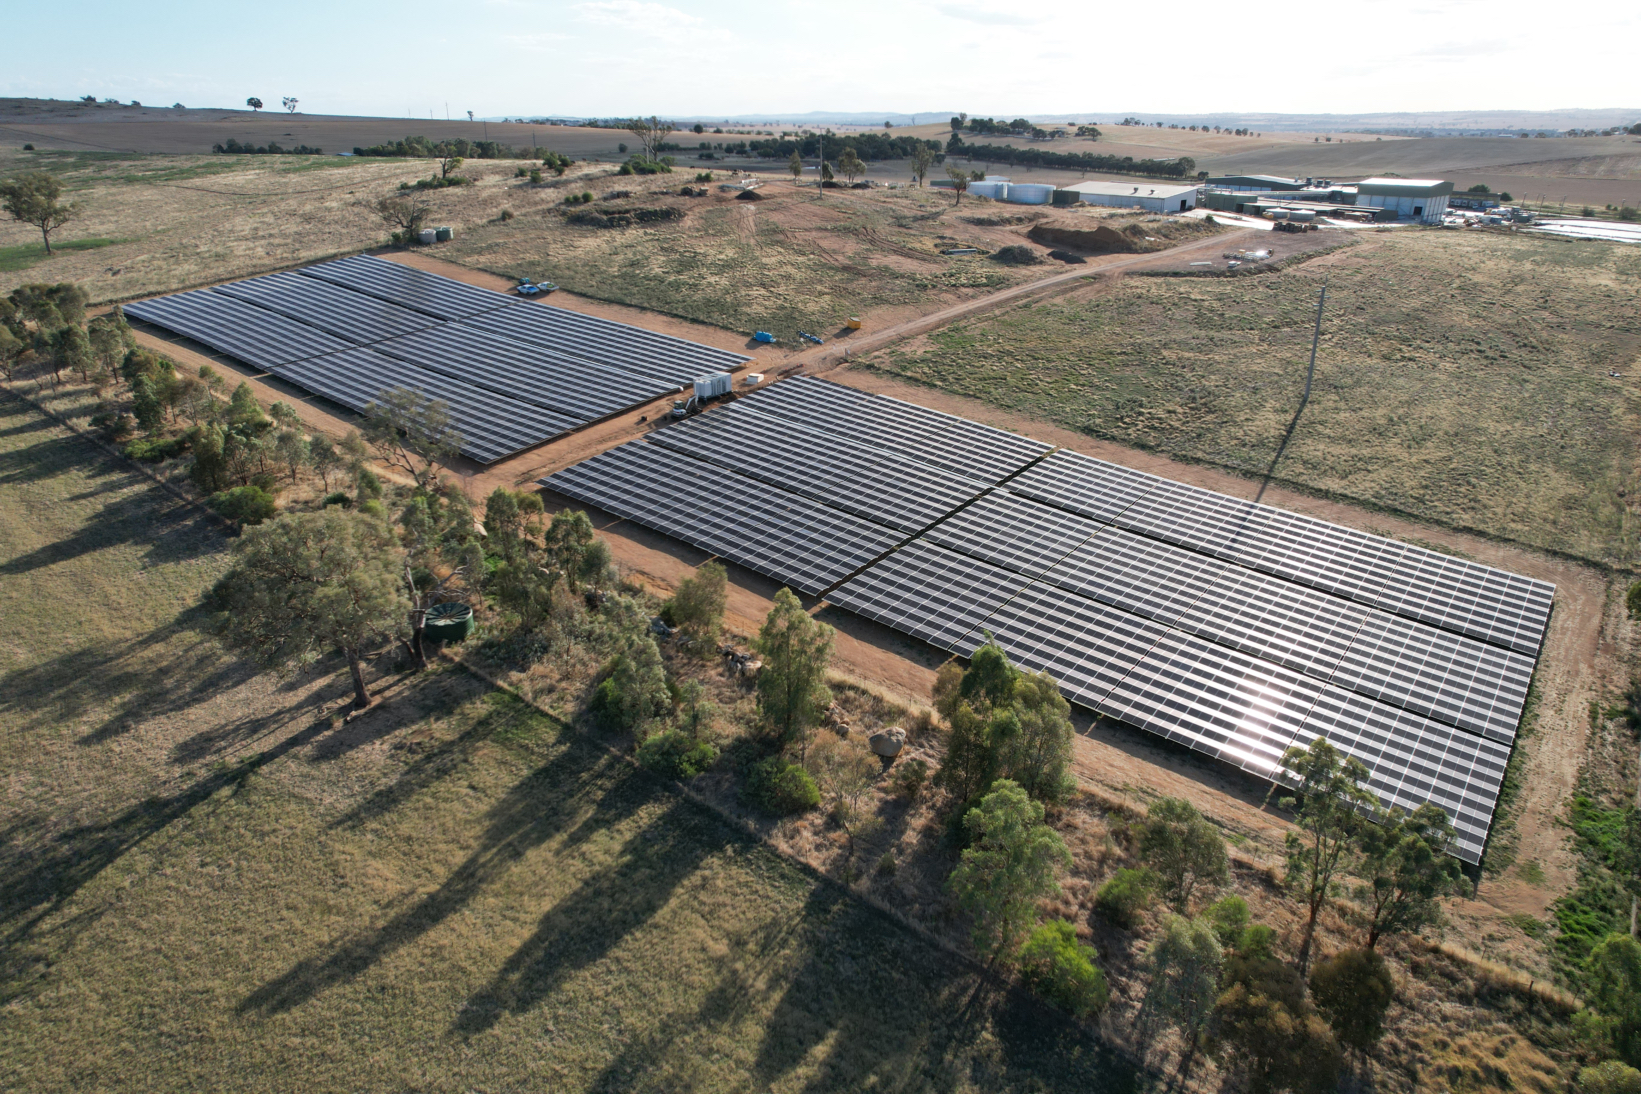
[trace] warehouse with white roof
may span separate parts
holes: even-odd
[[[1065,187],[1061,190],[1079,193],[1081,202],[1095,205],[1134,208],[1156,213],[1177,213],[1196,208],[1199,196],[1199,187],[1192,185],[1106,180],[1090,180]]]

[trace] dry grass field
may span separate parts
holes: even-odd
[[[381,677],[384,702],[344,725],[347,686],[334,663],[295,678],[259,673],[225,658],[198,630],[190,608],[225,563],[221,533],[125,466],[8,396],[0,406],[0,769],[7,792],[0,810],[0,998],[6,1029],[0,1086],[9,1090],[433,1089],[696,1090],[1123,1090],[1128,1073],[1096,1040],[1013,994],[964,1005],[976,982],[968,966],[795,867],[598,746],[453,667],[415,678]]]
[[[962,322],[905,346],[856,359],[886,374],[965,394],[1105,440],[1262,477],[1268,471],[1301,396],[1318,288],[1328,279],[1328,300],[1313,395],[1274,473],[1277,480],[1430,520],[1599,561],[1632,566],[1638,558],[1636,438],[1641,327],[1636,322],[1641,253],[1620,247],[1474,232],[1370,232],[1354,247],[1257,278],[1130,278],[1099,282],[1069,295]]]

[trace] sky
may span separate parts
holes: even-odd
[[[78,0],[69,8],[12,0],[0,95],[71,98],[89,94],[154,104],[223,107],[296,95],[303,113],[384,115],[601,117],[656,113],[677,117],[841,111],[991,115],[1226,112],[1324,113],[1641,106],[1634,59],[1641,15],[1633,4],[1601,10],[1599,29],[1573,33],[1549,9],[1508,0],[1364,0],[1305,12],[1248,18],[1249,6],[1225,4],[1222,22],[1203,17],[1212,5],[1054,4],[1016,0],[810,0],[511,0],[289,1],[276,5],[169,0],[153,5]]]

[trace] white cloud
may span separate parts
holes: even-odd
[[[984,25],[997,26],[1028,26],[1043,22],[1046,17],[1021,15],[996,11],[990,9],[968,4],[945,3],[936,5],[937,10],[951,18]]]
[[[504,42],[519,49],[529,52],[547,52],[555,48],[561,43],[573,40],[572,36],[558,33],[540,33],[508,35],[503,38]]]
[[[632,32],[656,35],[697,28],[701,20],[678,9],[645,0],[589,0],[574,5],[572,10],[584,21],[598,25],[615,27]]]

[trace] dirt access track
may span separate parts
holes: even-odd
[[[1270,504],[1337,523],[1466,555],[1478,561],[1555,583],[1555,610],[1538,669],[1539,731],[1518,747],[1525,750],[1524,788],[1518,814],[1518,862],[1538,862],[1545,877],[1532,885],[1512,873],[1483,883],[1476,899],[1454,910],[1461,925],[1523,912],[1539,918],[1576,879],[1557,820],[1573,790],[1589,731],[1589,707],[1623,677],[1617,642],[1626,624],[1605,572],[1531,551],[1273,487],[1263,497]],[[1018,432],[1144,471],[1240,497],[1255,496],[1258,482],[1106,443],[974,401],[852,370],[845,361],[848,350],[906,339],[967,314],[1096,279],[1178,262],[1185,247],[1152,255],[1108,256],[1045,278],[863,335],[849,344],[761,357],[749,370],[786,372],[797,366],[839,382]],[[1085,784],[1109,796],[1140,804],[1160,794],[1187,798],[1229,830],[1246,837],[1240,853],[1257,861],[1277,862],[1287,825],[1267,803],[1269,785],[1135,729],[1093,721],[1079,713],[1076,770]],[[908,704],[925,705],[935,673],[946,654],[821,602],[811,608],[837,630],[834,666],[842,674]],[[525,488],[544,475],[641,436],[663,419],[669,401],[660,399],[567,437],[486,467],[458,459],[449,466],[476,501],[498,487]],[[665,596],[709,556],[687,545],[596,511],[593,519],[627,572]],[[195,345],[141,329],[138,340],[190,366],[207,362],[247,378],[260,399],[291,401],[308,427],[338,437],[355,426],[352,416],[324,401]],[[740,336],[631,308],[585,300],[560,292],[552,298],[556,305],[731,349],[743,347]],[[755,634],[779,587],[763,576],[732,565],[725,626],[742,639]],[[504,279],[420,254],[382,256],[501,292],[510,287]],[[1213,252],[1243,246],[1260,232],[1223,234],[1190,246]],[[579,505],[550,492],[544,499],[552,509]]]

